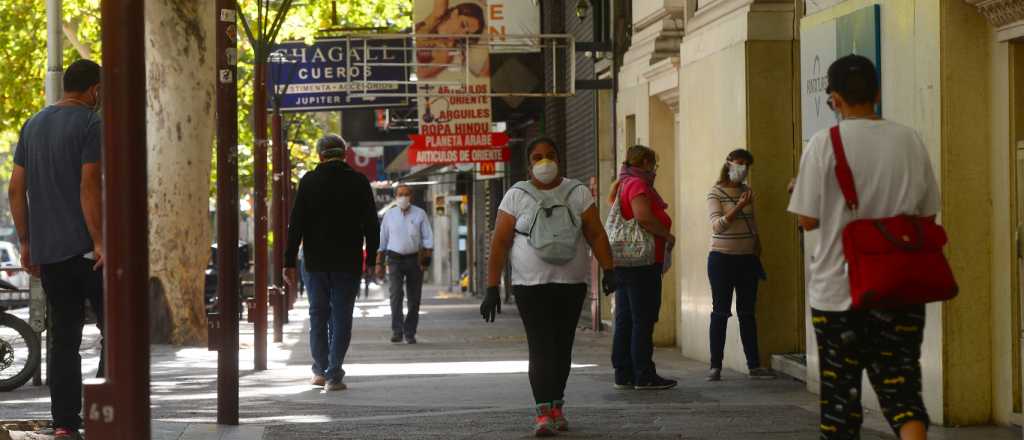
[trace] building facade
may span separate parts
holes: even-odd
[[[605,174],[630,144],[644,144],[656,149],[662,161],[657,186],[670,205],[678,241],[673,256],[675,265],[666,278],[662,316],[656,331],[659,344],[677,346],[687,357],[707,361],[711,298],[706,265],[711,230],[704,201],[729,150],[747,147],[757,159],[751,173],[769,280],[761,285],[758,312],[762,361],[767,364],[775,354],[806,353],[806,368],[800,371],[810,390],[817,391],[817,355],[804,296],[805,246],[812,246],[817,237],[799,233],[794,217],[787,213],[786,184],[797,172],[811,109],[821,68],[805,55],[822,44],[821,29],[837,23],[841,35],[846,18],[860,13],[873,14],[872,33],[854,27],[851,48],[838,37],[838,51],[871,51],[859,38],[872,38],[881,73],[883,117],[916,128],[928,146],[942,190],[941,221],[951,235],[947,253],[962,289],[958,299],[929,307],[924,353],[925,399],[936,424],[1021,424],[1021,337],[1020,226],[1024,220],[1024,0],[634,0],[625,2],[628,44],[616,75],[618,91],[614,98],[614,143],[609,152],[597,146],[598,168]],[[730,321],[725,367],[745,371],[737,324]],[[867,406],[877,406],[874,396],[867,396]]]

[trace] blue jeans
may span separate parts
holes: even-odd
[[[760,266],[758,257],[754,255],[730,255],[712,251],[709,256],[708,271],[711,286],[713,303],[709,329],[711,368],[722,368],[726,338],[727,322],[731,315],[733,295],[735,293],[740,334],[749,370],[760,367],[756,319],[755,315]]]
[[[310,347],[313,360],[312,370],[314,374],[324,376],[329,380],[341,381],[345,374],[342,365],[351,340],[354,304],[359,291],[360,275],[340,272],[319,272],[309,271],[308,276],[309,280],[308,289],[310,324]]]
[[[649,381],[657,375],[653,357],[653,331],[660,311],[662,283],[662,266],[660,262],[649,266],[622,268],[614,269],[620,286],[615,294],[615,307],[612,364],[615,369],[616,383],[623,384],[632,381],[639,383]]]

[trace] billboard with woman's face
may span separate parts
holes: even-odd
[[[414,164],[471,162],[485,161],[480,154],[482,149],[492,150],[500,161],[502,149],[496,149],[491,140],[490,72],[487,13],[487,3],[483,0],[414,0],[416,68],[419,118],[419,136],[413,138],[414,142],[410,152],[410,162]]]

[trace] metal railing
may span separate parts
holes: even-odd
[[[339,37],[346,42],[347,54],[362,53],[361,61],[348,65],[359,67],[358,75],[347,77],[350,96],[364,98],[395,97],[442,96],[441,87],[463,87],[469,84],[472,74],[469,61],[471,48],[486,46],[497,51],[534,52],[548,51],[541,56],[550,57],[553,81],[550,88],[540,92],[514,91],[489,92],[488,97],[567,97],[575,95],[576,59],[576,42],[573,36],[568,34],[510,34],[498,36],[482,35],[383,34],[355,34]],[[458,71],[460,80],[427,80],[411,74],[406,80],[376,81],[369,79],[371,70],[381,67],[405,67],[413,69],[425,67],[439,67],[449,71]],[[450,47],[433,47],[429,50],[447,49],[451,55],[461,58],[463,62],[419,62],[417,57],[418,51],[428,49],[416,46],[418,41],[441,40],[458,41]],[[405,62],[375,61],[380,53],[397,50],[406,52]],[[408,42],[400,47],[374,44],[374,42],[401,40]],[[569,74],[567,79],[559,81],[559,74],[563,73],[559,66]],[[416,86],[411,91],[401,85]]]

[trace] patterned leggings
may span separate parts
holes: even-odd
[[[837,440],[858,439],[863,418],[861,402],[862,370],[866,369],[870,381],[878,396],[885,418],[897,435],[901,426],[914,419],[929,424],[929,419],[921,397],[921,374],[920,359],[925,321],[925,306],[915,306],[907,309],[834,312],[826,312],[812,309],[812,319],[818,344],[820,367],[821,440]]]

